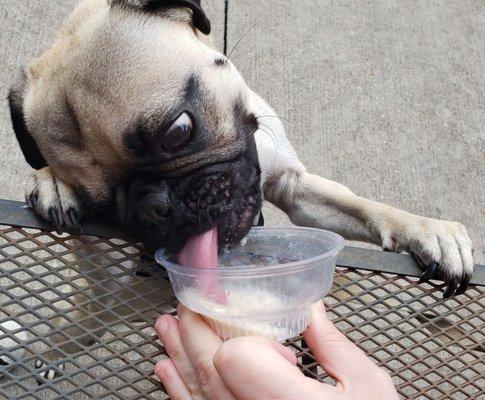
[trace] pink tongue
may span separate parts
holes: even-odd
[[[188,239],[188,240],[184,247],[178,256],[178,260],[181,265],[192,268],[217,268],[217,256],[218,252],[217,243],[217,228],[213,228],[201,234],[199,234],[194,236]]]
[[[195,235],[188,240],[184,247],[178,255],[178,261],[180,265],[187,267],[207,270],[200,273],[200,289],[203,294],[209,298],[221,304],[227,304],[227,299],[224,290],[220,287],[216,270],[218,261],[218,243],[217,228],[214,228],[201,234]]]

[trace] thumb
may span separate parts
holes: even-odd
[[[243,337],[230,340],[222,345],[213,358],[214,364],[224,384],[234,395],[238,400],[271,399],[289,400],[318,399],[323,391],[322,384],[306,377],[280,353],[267,343],[249,338]]]
[[[304,338],[321,367],[332,377],[341,384],[345,384],[349,382],[364,381],[368,381],[369,371],[378,368],[366,355],[366,354],[355,345],[340,332],[331,321],[327,320],[325,316],[322,302],[313,306],[311,320],[309,327],[305,333]]]

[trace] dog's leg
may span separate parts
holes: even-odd
[[[106,253],[102,244],[90,244],[90,239],[81,237],[82,246],[77,247],[75,254],[77,261],[76,267],[72,267],[72,276],[80,290],[72,294],[73,288],[70,283],[56,287],[57,291],[65,294],[67,298],[55,302],[56,309],[61,309],[62,313],[49,321],[48,325],[54,328],[47,336],[49,348],[42,352],[35,365],[38,369],[37,380],[41,384],[62,374],[65,357],[74,357],[99,341],[108,330],[113,330],[117,324],[134,323],[141,323],[145,325],[147,321],[155,320],[159,313],[174,312],[174,307],[172,303],[173,295],[170,282],[159,273],[159,268],[153,266],[154,260],[142,258],[132,270],[120,273],[121,266]],[[140,275],[136,271],[143,271]]]
[[[260,161],[263,172],[263,191],[265,198],[287,213],[292,222],[298,225],[310,226],[332,230],[348,239],[365,241],[381,245],[383,249],[393,251],[406,251],[416,256],[425,270],[421,278],[422,281],[441,275],[449,285],[443,296],[447,297],[465,292],[473,272],[472,243],[463,225],[457,222],[438,220],[415,215],[399,209],[360,197],[342,185],[309,173],[298,159],[287,139],[281,121],[273,117],[276,113],[262,100],[254,94],[253,109],[261,128],[256,134],[256,139]]]
[[[42,354],[42,358],[36,359],[35,368],[39,370],[37,380],[40,385],[46,380],[51,380],[61,375],[64,368],[64,363],[58,363],[57,369],[48,367],[45,362],[52,363],[63,359],[67,356],[73,356],[95,343],[108,330],[107,326],[116,321],[111,313],[107,312],[99,305],[95,303],[88,303],[83,310],[77,309],[72,310],[72,305],[66,302],[66,308],[65,315],[57,317],[51,320],[50,323],[56,330],[48,335],[49,344],[50,348]],[[77,294],[68,299],[75,304],[81,304],[86,303],[86,298],[85,294]]]
[[[25,192],[26,203],[41,217],[51,222],[56,228],[58,233],[62,233],[63,227],[72,232],[77,232],[80,228],[79,220],[81,212],[80,203],[73,189],[57,177],[53,172],[50,167],[46,167],[39,170],[33,170],[26,183]]]
[[[116,300],[110,292],[116,290],[117,286],[116,281],[109,279],[112,262],[108,257],[104,256],[100,250],[90,244],[88,239],[78,238],[83,241],[83,246],[77,248],[74,254],[77,260],[76,266],[64,273],[72,272],[72,278],[76,277],[76,285],[82,289],[69,296],[66,300],[56,301],[56,308],[61,309],[63,313],[49,321],[49,325],[55,329],[48,334],[49,347],[36,362],[35,366],[38,370],[38,383],[41,384],[46,380],[54,379],[62,373],[64,363],[58,363],[67,356],[74,356],[96,342],[107,330],[110,325],[118,321],[119,317],[110,310],[116,305]],[[55,288],[62,293],[72,293],[73,287],[68,283]],[[46,364],[57,364],[57,368],[50,367]]]

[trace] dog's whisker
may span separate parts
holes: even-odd
[[[268,135],[271,139],[275,147],[275,155],[272,162],[272,169],[274,165],[275,165],[277,157],[278,152],[277,151],[278,147],[278,143],[277,142],[276,137],[273,131],[268,127],[271,131],[273,133],[270,133],[264,129],[263,130],[260,126],[259,128],[260,130]]]
[[[274,133],[271,133],[264,129],[263,129],[260,127],[259,129],[263,132],[267,134],[270,138],[272,141],[275,148],[276,149],[278,148],[278,144],[274,135]]]
[[[253,24],[240,38],[233,47],[227,56],[227,60],[230,60],[230,58],[232,54],[237,47],[245,36],[260,23],[263,22],[263,19],[262,19]]]
[[[266,132],[271,137],[274,143],[276,149],[278,147],[276,134],[274,132],[272,128],[268,125],[259,121],[258,124],[263,126],[268,129],[271,133],[272,134],[268,133],[265,129],[264,132]]]
[[[255,117],[257,121],[260,118],[276,118],[284,120],[291,126],[293,126],[292,123],[289,118],[284,117],[277,115],[259,115]]]

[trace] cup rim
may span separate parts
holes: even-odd
[[[334,246],[330,250],[319,255],[302,260],[279,264],[266,266],[246,265],[240,265],[227,268],[203,268],[186,267],[174,262],[169,261],[168,258],[173,254],[167,255],[165,249],[159,249],[155,254],[155,261],[170,272],[181,275],[201,276],[201,271],[216,271],[221,276],[255,276],[282,273],[288,273],[313,267],[314,262],[331,258],[336,256],[345,247],[345,239],[338,234],[333,232],[317,228],[290,226],[266,226],[262,227],[254,227],[249,231],[248,235],[264,232],[269,235],[274,234],[303,233],[316,235],[318,240],[318,235],[323,239],[334,241]]]

